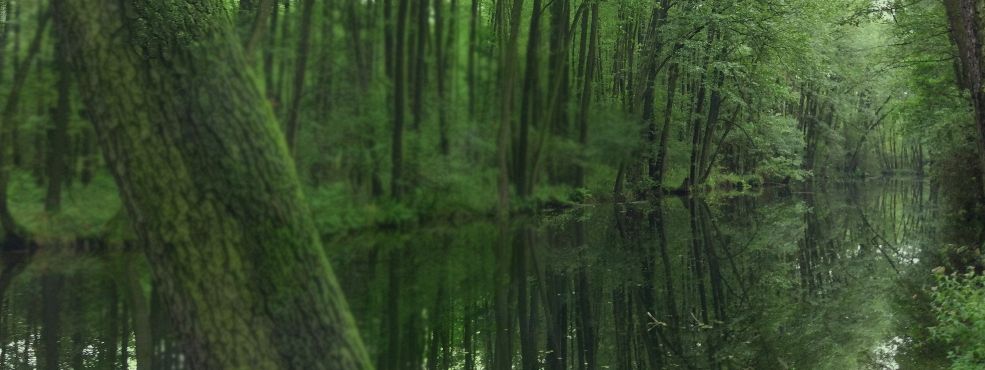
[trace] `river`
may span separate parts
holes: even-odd
[[[940,203],[923,181],[896,180],[832,185],[810,189],[772,189],[757,195],[668,198],[658,202],[588,206],[537,217],[514,217],[507,226],[483,221],[450,220],[413,230],[378,230],[328,240],[329,254],[377,369],[925,369],[946,365],[943,359],[913,350],[916,334],[926,330],[919,320],[923,303],[910,286],[930,273],[923,257],[941,242]],[[29,369],[54,357],[63,369],[117,369],[124,361],[134,369],[137,345],[153,345],[149,369],[182,369],[182,355],[160,302],[152,297],[153,287],[131,279],[147,269],[134,253],[42,251],[5,255],[0,284],[4,298],[0,310],[0,369]],[[149,306],[134,298],[141,292],[152,296]]]

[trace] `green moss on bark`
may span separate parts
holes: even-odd
[[[372,368],[306,209],[292,161],[271,110],[256,85],[233,29],[230,16],[221,1],[164,0],[125,1],[105,0],[56,0],[57,11],[65,15],[64,36],[71,40],[74,63],[106,157],[152,267],[154,281],[170,311],[194,369],[364,369]]]

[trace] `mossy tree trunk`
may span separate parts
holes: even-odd
[[[192,369],[367,369],[371,367],[344,298],[334,276],[304,202],[294,166],[272,112],[247,65],[225,2],[217,0],[132,0],[55,0],[56,11],[66,18],[62,36],[68,38],[81,89],[99,135],[99,141],[151,266],[153,282],[170,314]]]

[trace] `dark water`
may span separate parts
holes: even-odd
[[[927,361],[914,366],[909,334],[922,325],[904,311],[907,292],[900,285],[906,275],[928,273],[920,262],[924,249],[936,247],[938,210],[935,198],[922,182],[898,181],[834,186],[802,192],[773,191],[757,196],[705,200],[669,198],[660,203],[592,206],[548,217],[514,219],[510,225],[476,222],[447,223],[408,232],[373,232],[331,241],[330,254],[366,342],[379,369],[865,369],[927,368]],[[56,363],[63,369],[100,369],[135,368],[137,342],[153,345],[149,369],[181,368],[180,347],[173,339],[164,313],[153,298],[148,306],[133,297],[152,296],[153,287],[136,279],[147,268],[135,254],[38,251],[32,255],[4,255],[0,286],[4,297],[0,319],[0,369],[54,368],[40,365]]]

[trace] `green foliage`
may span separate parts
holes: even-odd
[[[112,222],[123,211],[117,188],[111,177],[105,173],[98,174],[89,185],[75,184],[71,187],[67,188],[63,196],[63,203],[60,211],[53,214],[44,211],[45,191],[28,172],[16,172],[12,178],[9,192],[17,195],[9,201],[11,212],[14,216],[31,235],[41,241],[69,241],[89,237],[100,237],[117,233],[122,226]]]
[[[751,132],[746,133],[745,139],[749,140],[752,146],[751,153],[765,160],[761,161],[753,172],[759,174],[767,183],[782,182],[786,179],[798,181],[804,180],[810,173],[802,168],[802,162],[805,145],[803,137],[799,134],[796,121],[791,118],[773,115],[766,117],[760,122],[754,124]]]
[[[728,191],[729,190],[740,192],[747,192],[753,190],[762,186],[764,182],[762,177],[755,174],[744,175],[732,173],[718,173],[708,178],[707,186],[712,189],[724,190]]]
[[[932,295],[934,307],[938,324],[930,330],[934,337],[948,344],[950,348],[949,357],[952,361],[951,369],[962,370],[981,369],[985,364],[985,277],[971,271],[965,274],[957,275],[947,275],[939,274],[937,284]]]

